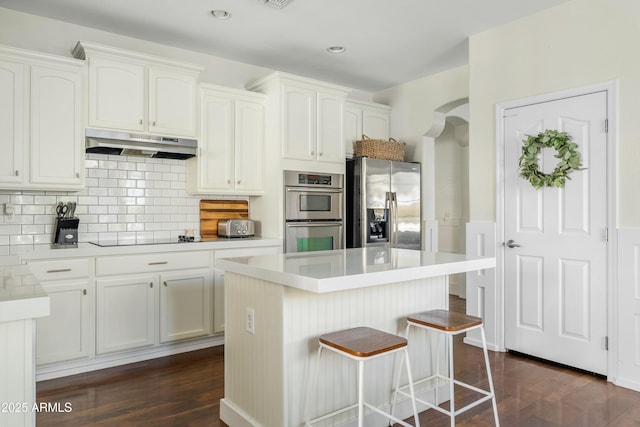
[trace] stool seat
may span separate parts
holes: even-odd
[[[325,421],[340,414],[357,408],[357,427],[364,427],[365,423],[365,408],[387,418],[390,426],[392,421],[405,427],[414,427],[394,415],[393,404],[390,412],[383,410],[384,406],[380,407],[365,401],[364,366],[365,361],[392,354],[403,353],[410,393],[404,393],[411,398],[415,427],[420,426],[416,403],[408,351],[408,342],[406,338],[369,327],[356,327],[324,334],[319,337],[319,345],[315,372],[309,384],[304,411],[305,415],[305,426],[309,427],[317,423]],[[357,362],[357,403],[338,409],[310,420],[311,391],[315,386],[319,372],[321,357],[324,350],[328,350]],[[401,368],[398,372],[399,381]]]
[[[354,356],[365,358],[395,350],[407,346],[407,341],[405,338],[368,327],[358,327],[326,334],[320,336],[319,341],[324,344]]]
[[[421,325],[444,331],[453,332],[462,331],[482,325],[483,321],[481,318],[473,316],[441,309],[437,309],[414,314],[407,317],[407,321]]]

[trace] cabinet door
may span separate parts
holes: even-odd
[[[389,125],[390,117],[388,112],[375,110],[364,109],[362,119],[362,133],[373,139],[388,139],[390,135]]]
[[[37,66],[32,66],[31,71],[31,102],[30,106],[31,118],[30,183],[39,186],[49,186],[53,188],[80,188],[83,182],[84,166],[82,107],[83,90],[80,69],[59,69]]]
[[[162,274],[160,278],[161,283],[160,300],[160,339],[161,343],[183,339],[209,335],[212,331],[212,296],[213,279],[209,268],[184,272],[175,272]]]
[[[0,59],[0,105],[0,153],[0,182],[16,184],[21,183],[24,175],[22,161],[22,148],[24,144],[25,110],[24,86],[25,66],[17,62]]]
[[[149,70],[149,132],[153,133],[186,136],[196,136],[196,96],[197,78],[193,75],[182,72],[152,66]]]
[[[264,134],[264,123],[265,111],[264,104],[239,100],[236,101],[235,116],[235,186],[237,190],[254,191],[260,191],[263,187],[263,156]]]
[[[234,188],[234,176],[233,163],[234,159],[233,128],[233,100],[227,97],[218,96],[211,94],[204,94],[202,98],[202,132],[198,157],[200,190],[213,190],[217,189],[230,190]]]
[[[282,93],[283,122],[282,127],[283,134],[282,137],[283,151],[282,156],[285,158],[303,160],[314,160],[316,148],[316,93],[314,90],[289,84],[283,84]]]
[[[49,296],[50,306],[50,315],[37,319],[36,337],[37,346],[36,363],[40,365],[89,357],[91,353],[92,321],[92,309],[93,291],[87,279],[73,282],[55,282],[43,283],[43,287]]]
[[[97,353],[100,354],[154,345],[157,334],[157,292],[158,284],[156,275],[138,275],[133,276],[104,279],[98,279],[96,283],[97,295],[96,324],[97,338],[96,336]]]
[[[140,65],[115,60],[92,57],[89,61],[89,126],[112,128],[126,130],[142,131],[145,129],[146,107],[145,69]]]
[[[352,108],[347,105],[345,109],[344,139],[346,157],[352,157],[354,154],[355,146],[354,148],[355,141],[362,139],[362,110],[359,108]]]
[[[343,96],[330,95],[319,92],[317,96],[318,113],[317,128],[317,160],[327,162],[344,163],[345,159],[344,154],[344,110],[345,100]]]

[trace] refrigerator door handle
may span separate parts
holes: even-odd
[[[398,213],[397,196],[395,192],[392,192],[392,207],[393,205],[392,213],[393,221],[392,219],[393,235],[392,233],[393,241],[392,246],[397,248],[398,240]]]

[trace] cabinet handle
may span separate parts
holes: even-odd
[[[47,273],[54,273],[69,272],[73,270],[71,268],[67,268],[65,269],[61,269],[47,270],[46,274]]]
[[[322,158],[323,154],[322,151],[321,153],[320,151],[319,156],[321,156]]]
[[[76,172],[75,176],[77,177],[75,178],[80,178],[80,173],[78,172]]]
[[[15,176],[19,176],[19,170],[16,170],[15,172]]]
[[[155,128],[156,124],[156,122],[155,119],[152,123],[152,127],[153,125]]]
[[[158,265],[165,265],[169,263],[167,261],[163,261],[161,262],[152,262],[148,263],[149,266]]]
[[[168,285],[166,281],[163,282],[163,283],[166,288]]]
[[[143,120],[141,118],[139,121],[140,126],[141,125],[143,124]]]
[[[153,288],[153,282],[150,282],[149,285],[150,288]]]
[[[87,290],[85,289],[83,289],[83,295],[87,296],[85,295],[87,295]]]

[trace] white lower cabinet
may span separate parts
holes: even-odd
[[[97,354],[119,351],[154,345],[156,341],[156,325],[158,276],[149,274],[112,278],[96,279],[97,292],[96,329],[96,346]]]
[[[58,362],[87,358],[91,355],[91,348],[92,302],[94,297],[93,288],[88,280],[43,283],[43,287],[50,297],[50,316],[36,319],[36,364],[40,365]]]
[[[94,294],[93,280],[90,273],[92,262],[89,258],[74,259],[44,260],[27,262],[32,273],[39,281],[49,296],[50,302],[50,315],[36,319],[36,362],[37,366],[89,358],[93,356]]]
[[[160,343],[210,335],[212,331],[212,300],[213,296],[212,287],[212,273],[210,269],[200,269],[184,272],[173,272],[160,275]]]

